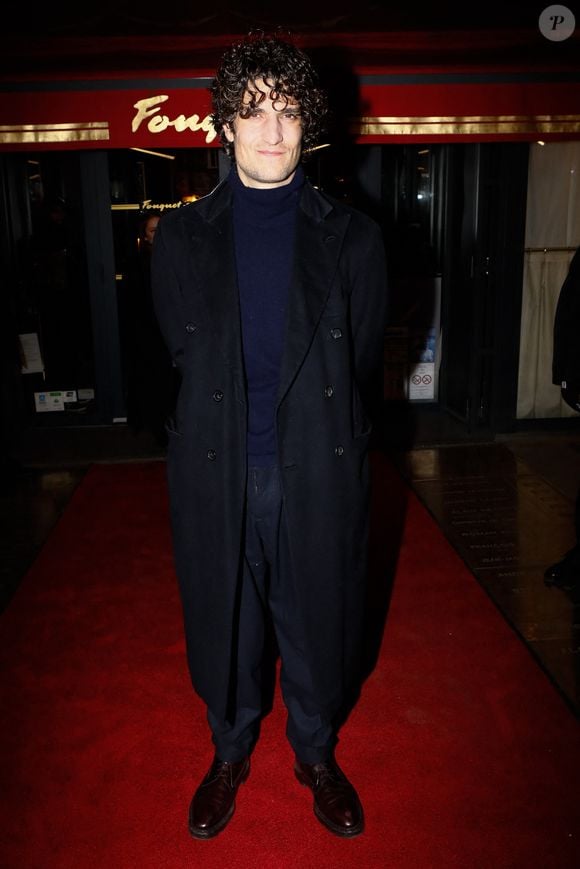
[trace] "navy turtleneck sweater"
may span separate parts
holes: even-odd
[[[275,414],[285,333],[287,307],[294,257],[294,246],[297,209],[304,178],[303,170],[299,166],[291,183],[280,187],[264,189],[244,187],[234,165],[228,177],[233,193],[234,235],[241,317],[243,348],[249,401],[247,447],[249,465],[262,466],[274,465],[277,460]]]

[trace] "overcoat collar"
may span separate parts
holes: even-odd
[[[240,312],[233,232],[231,187],[223,181],[208,195],[183,211],[186,232],[190,241],[189,260],[192,279],[191,290],[196,288],[204,303],[216,353],[221,353],[236,377],[238,399],[245,403],[245,391]]]
[[[281,404],[291,386],[306,356],[328,298],[338,266],[341,249],[350,218],[348,212],[339,211],[306,181],[301,197],[296,228],[296,255],[289,296],[286,338],[282,362],[278,399]]]
[[[296,227],[296,257],[289,295],[286,338],[282,361],[278,400],[282,402],[299,371],[310,346],[328,297],[338,266],[342,245],[350,219],[348,211],[337,209],[306,180],[301,194]],[[231,366],[242,365],[242,343],[232,218],[232,190],[225,180],[219,184],[212,193],[197,203],[190,216],[202,219],[211,230],[200,238],[194,234],[193,268],[200,281],[200,287],[207,304],[217,343]]]

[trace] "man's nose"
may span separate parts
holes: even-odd
[[[264,128],[264,138],[268,144],[277,144],[283,140],[283,127],[279,116],[276,112],[272,114],[267,116]]]

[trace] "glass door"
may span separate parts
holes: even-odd
[[[7,266],[7,284],[4,296],[2,317],[9,315],[12,346],[18,346],[20,381],[13,387],[20,392],[20,409],[25,420],[41,424],[69,421],[91,416],[94,410],[95,374],[91,301],[89,288],[83,202],[81,191],[79,155],[74,153],[28,153],[7,158],[3,166],[4,192],[4,226]]]

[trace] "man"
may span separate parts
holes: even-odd
[[[267,625],[272,622],[281,661],[281,687],[288,714],[287,736],[296,756],[295,776],[313,791],[315,816],[337,836],[354,836],[363,831],[363,812],[357,793],[335,761],[336,722],[357,681],[361,633],[368,524],[368,447],[371,411],[382,366],[386,287],[384,252],[379,228],[369,218],[318,193],[305,178],[300,159],[316,143],[326,112],[326,100],[308,57],[294,45],[276,38],[252,36],[227,50],[212,86],[213,122],[233,163],[229,176],[208,196],[165,217],[158,230],[153,253],[154,297],[161,329],[183,377],[174,419],[169,428],[168,467],[175,559],[183,605],[189,665],[194,688],[206,703],[216,756],[190,803],[189,830],[195,838],[209,838],[222,830],[233,814],[238,787],[246,780],[262,714],[262,667]]]
[[[554,340],[552,366],[552,382],[560,387],[563,400],[575,411],[580,413],[580,342],[579,338],[580,316],[580,248],[578,248],[571,261],[568,273],[560,291],[555,315],[553,336]],[[575,527],[576,543],[560,560],[546,569],[544,579],[546,585],[567,588],[573,588],[580,583],[580,487],[576,496],[575,515]]]
[[[124,335],[126,382],[127,421],[130,429],[136,433],[145,430],[151,432],[160,447],[166,447],[167,441],[165,422],[167,415],[174,403],[176,382],[176,373],[163,340],[152,305],[151,286],[151,257],[154,239],[161,216],[160,212],[153,211],[146,214],[140,223],[138,244],[127,262],[125,273],[124,292],[120,309],[121,327]]]

